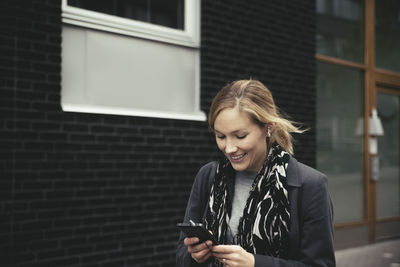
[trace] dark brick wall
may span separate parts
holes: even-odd
[[[230,1],[206,1],[202,0],[202,96],[202,106],[208,107],[216,88],[220,88],[227,81],[250,77],[261,80],[272,92],[278,106],[293,120],[303,123],[306,128],[311,128],[309,132],[301,136],[296,136],[295,154],[297,158],[310,165],[315,166],[315,134],[312,128],[315,124],[315,36],[315,1],[285,1],[273,0],[263,1],[259,0],[243,1],[238,0]]]
[[[2,0],[0,4],[0,120],[0,254],[0,266],[174,266],[177,231],[174,223],[181,221],[194,174],[202,164],[217,157],[217,150],[205,122],[198,122],[92,114],[65,113],[60,108],[61,28],[61,1]],[[295,120],[313,127],[315,102],[314,17],[314,1],[291,1],[287,3],[279,1],[227,1],[202,0],[201,84],[201,106],[206,112],[212,98],[220,87],[230,80],[253,77],[262,80],[273,92],[281,108]],[[315,156],[314,131],[298,138],[296,149],[299,160],[313,165]]]

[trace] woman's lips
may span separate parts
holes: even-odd
[[[244,154],[236,155],[230,155],[230,158],[232,162],[237,163],[241,162],[247,153],[242,153]]]

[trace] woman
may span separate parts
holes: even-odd
[[[216,237],[220,245],[213,245],[210,240],[200,243],[196,237],[190,238],[180,235],[177,254],[177,266],[239,266],[243,267],[280,266],[335,266],[332,219],[333,211],[327,187],[327,179],[325,175],[297,161],[292,157],[293,151],[291,133],[303,132],[290,122],[279,115],[270,91],[261,82],[254,80],[239,80],[226,85],[216,96],[211,105],[208,122],[215,135],[218,148],[222,151],[225,157],[218,162],[211,162],[202,167],[195,178],[185,215],[184,222],[194,221],[203,223]]]

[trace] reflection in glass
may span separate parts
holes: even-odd
[[[378,68],[382,68],[394,71],[400,72],[400,1],[386,0],[375,1],[375,17],[376,55],[376,65]]]
[[[317,22],[316,21],[317,28],[316,38],[317,44],[317,54],[329,56],[360,63],[363,63],[364,43],[364,0],[316,0]]]
[[[68,0],[68,5],[107,14],[151,23],[177,29],[184,30],[184,0]]]
[[[384,136],[378,138],[378,150],[380,170],[377,191],[377,213],[380,218],[384,217],[399,216],[400,214],[400,159],[399,155],[400,149],[399,143],[400,133],[399,129],[400,119],[399,96],[380,93],[378,95],[378,115],[381,119],[384,130]]]
[[[335,223],[357,221],[363,219],[363,181],[362,176],[363,165],[362,138],[363,132],[357,130],[357,124],[362,116],[362,104],[363,72],[358,70],[322,62],[317,62],[317,108],[316,112],[317,120],[317,168],[328,176],[331,195],[335,206]]]

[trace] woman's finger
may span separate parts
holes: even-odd
[[[212,252],[214,253],[223,254],[227,254],[237,252],[242,248],[240,246],[232,245],[217,245],[212,247]]]
[[[188,252],[190,253],[194,253],[204,250],[210,250],[211,245],[210,244],[211,241],[206,241],[208,242],[204,242],[197,245],[189,245],[188,248]]]
[[[226,258],[222,258],[221,260],[220,258],[220,262],[225,266],[228,265],[228,260]]]
[[[239,246],[231,246],[227,245],[229,246],[220,246],[214,248],[213,246],[212,251],[212,255],[220,261],[225,266],[233,266],[250,267],[254,267],[254,255],[250,253],[249,253]],[[218,251],[220,252],[215,252]]]
[[[200,240],[196,237],[190,237],[192,238],[186,237],[184,240],[184,244],[187,246],[197,244],[199,241]]]
[[[212,254],[210,250],[204,250],[191,254],[192,257],[196,262],[201,263],[207,260]]]

